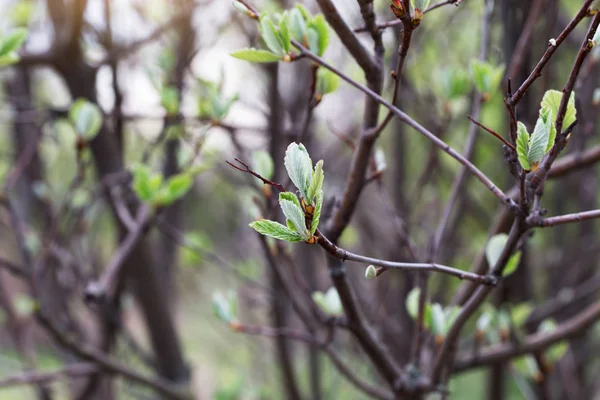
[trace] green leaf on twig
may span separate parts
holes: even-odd
[[[265,63],[281,61],[283,58],[283,56],[269,51],[252,48],[245,49],[239,50],[229,54],[233,57],[247,61],[259,63]]]
[[[255,221],[249,224],[250,227],[254,229],[259,233],[263,235],[268,236],[280,240],[291,242],[300,242],[304,239],[296,232],[290,228],[279,223],[274,221],[266,220],[261,220],[259,221]]]
[[[547,107],[551,110],[552,114],[552,125],[555,125],[563,94],[561,91],[553,90],[548,90],[544,95],[541,104],[541,108]],[[563,121],[563,130],[567,128],[575,122],[577,113],[575,103],[575,94],[576,93],[572,92],[568,102],[566,112]]]
[[[69,119],[73,125],[77,133],[86,140],[91,140],[97,135],[102,125],[103,116],[99,107],[95,104],[83,98],[79,98],[74,102],[69,111]]]

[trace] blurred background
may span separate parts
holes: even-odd
[[[270,199],[274,189],[224,163],[237,157],[271,180],[291,187],[283,166],[284,151],[291,142],[304,142],[314,162],[324,159],[324,224],[337,206],[343,193],[365,106],[364,95],[343,81],[314,108],[311,104],[312,66],[305,58],[291,63],[254,64],[231,57],[229,53],[247,47],[264,48],[256,22],[224,0],[0,0],[2,34],[27,27],[19,61],[0,70],[0,183],[3,187],[0,214],[0,399],[142,399],[160,396],[151,386],[100,371],[61,337],[110,355],[131,370],[190,386],[197,399],[371,399],[342,370],[377,388],[385,382],[343,325],[343,313],[331,285],[325,251],[317,246],[273,242],[260,237],[247,224],[261,217],[282,220]],[[477,121],[506,137],[509,121],[503,99],[508,75],[516,88],[527,77],[547,47],[581,7],[581,0],[465,0],[430,11],[415,31],[404,68],[399,107],[460,152],[467,139],[475,94],[472,63],[480,57],[485,19],[489,19],[486,62],[500,74],[482,105]],[[363,255],[394,260],[426,255],[460,165],[406,125],[392,120],[375,145],[368,179],[351,222],[339,239],[339,246]],[[460,349],[502,342],[507,331],[535,332],[543,321],[552,327],[599,299],[597,222],[589,221],[534,232],[522,246],[518,269],[495,292],[484,311],[492,322],[480,328],[475,317],[463,332]],[[600,399],[600,325],[553,348],[544,365],[529,357],[457,372],[450,381],[451,399],[536,399],[551,391],[553,399]],[[365,280],[365,265],[347,262],[346,269],[367,322],[401,366],[408,362],[415,325],[404,304],[418,278],[412,273],[391,270],[375,280]],[[476,180],[469,177],[451,215],[437,261],[471,271],[491,235],[508,231],[510,224],[499,201]],[[597,172],[592,160],[581,167],[553,177],[546,186],[543,206],[556,215],[598,208]],[[598,149],[599,55],[597,46],[583,68],[576,89],[579,124],[562,157]],[[543,92],[563,88],[590,21],[589,17],[569,36],[520,105],[518,118],[533,130]],[[183,172],[191,178],[190,189],[163,205],[154,219],[144,220],[142,190],[131,183],[139,175],[160,175],[163,182]],[[507,169],[501,142],[479,130],[472,161],[506,192],[516,183]],[[364,74],[331,28],[324,58],[362,84]],[[384,97],[391,98],[401,24],[384,28]],[[462,282],[450,277],[433,275],[429,289],[432,301],[449,305]],[[294,295],[331,335],[326,346],[293,336],[316,331],[298,315]],[[338,0],[333,2],[350,28],[364,26],[358,1]],[[93,140],[82,140],[75,100],[97,105],[83,123],[95,127]],[[258,10],[275,13],[295,7],[295,1],[253,1]],[[50,374],[50,378],[16,384],[2,380],[22,371]],[[378,23],[395,20],[387,1],[374,0]],[[533,29],[516,62],[512,60],[524,29]],[[370,33],[355,33],[369,51],[374,47]],[[300,1],[313,16],[321,11],[312,0]],[[98,286],[111,296],[96,298]],[[118,270],[117,278],[107,277],[110,269]]]

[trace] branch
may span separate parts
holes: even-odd
[[[592,165],[600,160],[600,145],[598,145],[582,152],[572,153],[557,160],[553,164],[548,175],[549,179],[561,177],[569,173]]]
[[[481,305],[493,288],[490,286],[480,286],[473,296],[465,303],[448,332],[439,350],[436,355],[431,380],[434,385],[438,383],[442,375],[442,371],[446,365],[452,363],[453,356],[460,333],[465,324]],[[525,231],[522,221],[517,218],[514,222],[510,233],[504,248],[495,266],[491,266],[491,273],[500,279],[503,271],[509,259],[513,253],[520,238]]]
[[[99,372],[100,368],[96,364],[87,362],[82,362],[78,363],[70,364],[60,369],[51,372],[33,371],[26,371],[6,377],[0,379],[0,388],[5,388],[13,386],[26,385],[30,385],[46,383],[64,378],[77,378],[83,376],[85,376]]]
[[[541,164],[531,182],[531,186],[534,191],[542,187],[546,179],[552,164],[566,145],[569,136],[575,125],[578,121],[577,120],[563,132],[563,124],[570,98],[584,61],[593,48],[591,42],[600,24],[600,13],[597,13],[592,22],[575,61],[568,79],[563,89],[563,93],[560,105],[557,114],[555,127],[557,133],[563,133],[557,137],[551,150]],[[540,193],[535,194],[540,195]]]
[[[587,16],[587,12],[590,5],[594,0],[586,0],[575,17],[570,22],[556,39],[554,44],[549,43],[546,51],[534,69],[529,76],[507,102],[511,106],[515,106],[520,100],[534,82],[542,75],[542,71],[558,48],[579,23]]]
[[[307,49],[298,42],[293,40],[293,44],[300,50],[303,55],[322,66],[328,69],[353,86],[368,95],[380,104],[389,109],[401,120],[431,141],[438,147],[455,159],[460,163],[468,168],[470,172],[474,175],[497,197],[505,204],[509,206],[514,210],[518,210],[518,205],[500,189],[480,170],[468,160],[458,153],[458,152],[402,111],[373,91],[357,82]]]
[[[458,357],[453,370],[460,371],[487,365],[507,360],[526,354],[546,349],[549,346],[563,340],[568,339],[579,334],[590,327],[600,319],[600,302],[596,302],[575,316],[564,322],[551,332],[545,333],[538,333],[528,336],[522,343],[517,346],[509,343],[490,346],[481,350],[475,357],[471,356]]]
[[[397,262],[383,260],[359,255],[352,253],[337,246],[324,236],[321,232],[317,230],[318,244],[326,250],[331,255],[343,261],[352,261],[379,266],[385,268],[418,271],[427,271],[444,273],[459,278],[479,283],[485,285],[495,285],[497,280],[490,276],[478,275],[470,272],[457,269],[443,265],[432,263],[419,263]]]
[[[532,215],[531,221],[528,217],[528,222],[530,222],[532,226],[543,227],[552,227],[556,225],[560,225],[565,224],[600,218],[600,209],[595,210],[587,211],[546,218],[537,218]]]
[[[114,295],[114,291],[117,285],[117,280],[120,275],[120,271],[133,250],[143,237],[153,219],[147,206],[142,205],[138,213],[135,223],[135,228],[128,233],[123,242],[111,260],[110,264],[106,268],[103,274],[98,281],[90,282],[85,290],[86,299],[98,301],[103,300]]]
[[[439,2],[428,7],[424,12],[424,14],[439,8],[446,5],[454,5],[458,7],[463,0],[443,0]],[[402,21],[398,19],[390,21],[378,25],[375,27],[379,30],[384,30],[384,29],[398,25],[402,23]],[[354,29],[354,33],[370,32],[371,31],[367,26],[364,26]]]
[[[344,45],[368,77],[381,74],[379,65],[364,46],[360,42],[358,38],[340,15],[336,7],[331,0],[316,0],[327,21],[334,30]]]

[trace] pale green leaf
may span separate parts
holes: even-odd
[[[318,55],[319,53],[320,44],[319,39],[319,34],[314,28],[309,26],[307,30],[307,38],[309,50]]]
[[[311,296],[316,305],[325,313],[328,315],[335,316],[341,315],[343,311],[341,300],[337,291],[334,287],[330,287],[325,294],[319,291],[313,292]]]
[[[370,265],[366,268],[365,273],[365,278],[369,280],[377,277],[377,270],[375,266],[374,265]]]
[[[317,14],[312,20],[309,24],[309,27],[315,30],[317,33],[318,40],[317,41],[316,52],[319,56],[323,56],[326,50],[329,43],[329,31],[328,26],[323,14]]]
[[[303,44],[304,44],[307,34],[307,25],[302,13],[298,8],[293,8],[295,9],[290,10],[288,16],[288,27],[292,38]]]
[[[287,24],[287,18],[282,18],[279,23],[279,36],[281,40],[285,54],[289,53],[290,49],[291,41],[290,33]]]
[[[506,277],[510,275],[516,271],[520,263],[522,252],[518,251],[510,257],[504,269],[503,273],[503,277]]]
[[[444,309],[445,319],[445,332],[447,332],[453,324],[456,319],[460,313],[461,309],[459,306],[448,306]]]
[[[340,83],[340,79],[338,75],[324,68],[319,68],[317,72],[317,85],[316,89],[318,94],[325,95],[334,92],[338,89]]]
[[[446,316],[442,307],[439,303],[433,303],[431,309],[431,330],[433,335],[438,336],[444,336],[446,332]]]
[[[261,220],[250,223],[249,226],[254,229],[259,233],[263,235],[290,242],[300,242],[304,240],[298,233],[287,227],[277,222],[268,220]]]
[[[154,197],[152,202],[156,205],[166,206],[171,204],[185,195],[189,190],[193,184],[193,180],[192,176],[186,173],[180,173],[169,178],[158,194]]]
[[[212,299],[213,311],[216,316],[224,322],[228,323],[237,319],[237,298],[234,292],[231,291],[225,294],[218,292],[213,294]]]
[[[294,203],[298,208],[302,208],[301,204],[298,198],[295,193],[289,192],[281,192],[279,195],[279,200],[281,201],[282,199],[290,201]]]
[[[528,152],[529,134],[524,124],[518,121],[517,138],[517,153],[519,162],[522,168],[527,171],[531,170],[531,166],[528,160],[527,154]]]
[[[528,145],[529,149],[527,157],[530,164],[534,164],[539,162],[545,154],[550,138],[552,121],[551,120],[551,110],[547,107],[543,107],[537,121],[533,132],[530,137]]]
[[[307,191],[307,196],[304,200],[310,205],[314,204],[313,200],[316,195],[322,188],[324,177],[323,164],[323,160],[321,160],[316,163],[313,175],[312,176],[310,185]]]
[[[274,163],[269,153],[265,151],[256,151],[252,153],[253,162],[253,166],[256,172],[263,177],[267,179],[271,179],[273,175],[274,169]]]
[[[308,195],[307,193],[311,183],[313,171],[312,161],[306,149],[303,144],[290,143],[285,153],[284,164],[291,180],[301,193],[302,197],[308,201]]]
[[[406,298],[405,304],[407,312],[412,319],[416,319],[418,314],[420,292],[421,294],[420,288],[416,287],[409,292]]]
[[[260,25],[262,37],[264,41],[267,46],[273,53],[282,55],[286,53],[284,47],[283,42],[273,23],[268,16],[265,16],[260,19]]]
[[[17,53],[13,52],[6,55],[0,55],[0,67],[4,67],[7,66],[17,63],[20,59],[19,55]]]
[[[490,268],[494,268],[500,257],[508,239],[508,235],[503,233],[492,236],[488,242],[485,250],[486,256],[487,261]]]
[[[311,236],[305,225],[305,218],[303,210],[295,203],[291,201],[284,199],[280,197],[279,202],[281,208],[286,218],[291,221],[297,233],[298,233],[307,241]]]
[[[10,54],[19,50],[27,38],[28,30],[24,28],[18,28],[13,30],[9,33],[0,39],[0,56],[5,56]]]
[[[541,107],[549,107],[552,112],[553,117],[552,124],[555,124],[563,94],[561,91],[553,90],[548,90],[544,95],[541,103]],[[572,92],[567,105],[567,109],[563,121],[563,130],[567,128],[575,122],[576,117],[575,94],[576,93]]]
[[[310,232],[313,236],[318,227],[320,220],[321,210],[322,212],[323,199],[324,195],[322,190],[317,191],[316,201],[316,205],[313,214],[313,215]]]
[[[528,302],[524,302],[519,304],[512,307],[511,312],[511,319],[514,326],[519,327],[523,326],[527,320],[534,308],[532,304]]]
[[[69,118],[78,134],[87,140],[93,139],[99,132],[102,125],[103,117],[102,112],[96,104],[92,103],[85,99],[79,98],[74,102],[69,111]]]
[[[269,51],[250,48],[246,49],[239,50],[230,54],[232,57],[240,59],[251,62],[264,63],[274,62],[281,61],[283,57],[280,55],[273,53]]]
[[[168,115],[176,115],[179,111],[179,92],[176,87],[172,86],[165,86],[161,91],[161,105],[166,111]]]

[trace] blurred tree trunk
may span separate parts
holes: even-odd
[[[176,58],[175,67],[169,79],[169,84],[177,89],[179,97],[179,104],[182,104],[182,95],[185,85],[185,75],[195,52],[195,31],[192,27],[192,2],[188,0],[182,0],[176,3],[182,8],[190,10],[178,25],[176,31],[177,35]],[[177,269],[178,259],[178,244],[162,235],[159,244],[159,257],[161,264],[159,270],[164,286],[165,294],[172,307],[174,305],[176,292],[174,285],[174,275]],[[165,137],[166,141],[165,150],[165,158],[163,168],[163,174],[166,178],[179,172],[178,157],[180,136],[168,137],[169,130],[173,128],[185,129],[181,123],[167,116],[165,120],[161,137]],[[183,216],[184,199],[180,199],[168,207],[162,216],[171,226],[179,231],[184,231]]]

